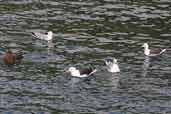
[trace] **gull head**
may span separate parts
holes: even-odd
[[[78,70],[74,67],[70,67],[66,72],[70,73],[72,77],[73,76],[80,77],[80,73],[79,70]]]
[[[74,67],[70,67],[67,72],[75,72],[77,69]]]
[[[46,40],[52,40],[53,34],[52,30],[51,32],[50,30],[47,35],[48,39]]]
[[[142,46],[142,47],[147,48],[149,47],[147,43],[144,43]]]
[[[113,60],[113,63],[117,63],[117,59],[115,57]]]
[[[52,36],[53,34],[53,32],[52,31],[48,31],[48,36]]]

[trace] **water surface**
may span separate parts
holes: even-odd
[[[148,58],[143,55],[143,50],[141,46],[144,42],[148,42],[152,47],[163,48],[170,48],[171,2],[168,0],[141,0],[136,1],[128,0],[100,0],[96,1],[88,0],[24,0],[0,0],[0,45],[2,50],[10,48],[14,51],[21,49],[24,51],[24,59],[21,64],[8,68],[1,59],[0,72],[0,113],[3,114],[171,114],[171,91],[170,76],[171,64],[170,51],[168,51],[161,56],[156,58]],[[95,75],[85,79],[74,78],[64,72],[64,70],[71,66],[75,66],[80,68],[92,65],[100,70]],[[33,31],[45,32],[49,30],[54,32],[53,46],[49,49],[47,43],[36,39],[30,33]],[[116,74],[112,74],[107,72],[104,65],[104,60],[113,58],[117,58],[120,66],[121,72]]]

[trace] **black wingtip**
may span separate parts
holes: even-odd
[[[31,32],[31,35],[36,36],[34,32]]]

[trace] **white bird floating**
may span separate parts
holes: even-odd
[[[155,49],[157,48],[153,49],[149,49],[149,47],[148,43],[145,43],[141,46],[144,47],[144,54],[147,56],[155,56],[160,55],[167,50],[165,49]]]
[[[47,34],[45,34],[37,32],[32,32],[32,35],[37,38],[43,40],[45,40],[49,42],[52,40],[53,36],[53,32],[52,31],[48,31],[50,32],[47,32]]]
[[[105,59],[105,64],[107,65],[107,69],[108,71],[113,73],[120,72],[120,70],[118,64],[117,59],[114,58],[113,61],[106,61]]]
[[[79,70],[74,67],[70,67],[67,71],[68,72],[72,75],[70,76],[81,77],[87,77],[95,73],[97,70],[92,68],[87,68],[81,69]]]

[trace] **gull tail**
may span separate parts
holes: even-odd
[[[167,50],[165,49],[164,49],[159,53],[161,54]]]
[[[88,75],[91,75],[95,73],[96,71],[97,73],[97,69],[95,69]]]

